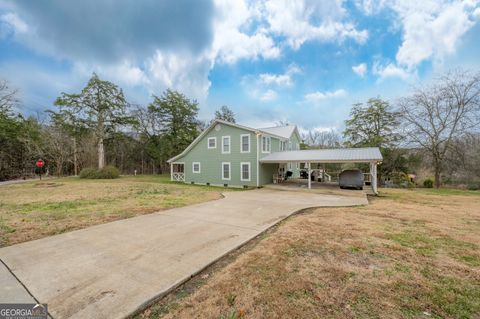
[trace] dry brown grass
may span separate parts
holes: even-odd
[[[226,265],[200,275],[193,290],[184,288],[148,309],[138,317],[187,318],[480,318],[480,194],[470,192],[386,190],[368,206],[352,208],[327,208],[315,209],[289,219],[234,256]]]
[[[0,247],[40,238],[98,224],[145,214],[165,209],[187,205],[220,198],[224,189],[218,188],[172,183],[164,176],[139,176],[137,177],[126,177],[110,180],[90,180],[75,178],[66,178],[9,185],[0,187]]]

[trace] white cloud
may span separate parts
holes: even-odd
[[[367,67],[366,63],[362,63],[355,66],[352,66],[352,71],[358,75],[363,78],[365,75],[367,71]]]
[[[259,81],[264,84],[268,85],[287,86],[291,86],[293,85],[293,81],[292,77],[293,75],[301,72],[300,68],[294,64],[291,64],[287,69],[287,71],[283,74],[278,74],[264,73],[259,75]]]
[[[408,79],[411,75],[409,72],[393,63],[388,63],[385,65],[380,64],[380,62],[376,61],[375,61],[372,68],[372,73],[378,76],[379,76],[380,80],[382,80],[388,78],[395,77],[400,78],[404,80]]]
[[[194,98],[202,102],[206,99],[211,82],[207,78],[213,62],[206,56],[193,57],[188,54],[170,53],[157,51],[154,57],[147,62],[146,69],[146,73],[149,79],[149,86],[151,90],[158,93],[168,88],[178,90],[191,98]]]
[[[217,15],[215,19],[214,26],[215,31],[213,45],[213,55],[218,56],[221,61],[228,63],[233,63],[240,59],[247,58],[254,58],[262,57],[268,59],[280,57],[280,50],[275,44],[274,40],[268,35],[264,29],[258,28],[250,34],[241,31],[243,28],[251,24],[258,14],[253,6],[251,6],[244,0],[229,1],[227,0],[216,0],[215,3]]]
[[[310,1],[270,0],[266,2],[261,10],[269,26],[268,30],[275,35],[285,37],[288,45],[297,50],[305,41],[316,40],[323,42],[341,42],[347,39],[352,39],[360,44],[365,43],[368,37],[368,32],[365,30],[357,30],[352,22],[346,20],[347,15],[342,1]]]
[[[426,60],[432,59],[436,62],[441,62],[445,56],[454,53],[462,36],[476,23],[469,17],[474,14],[472,4],[467,1],[458,1],[448,2],[432,0],[426,1],[397,1],[392,5],[392,9],[398,14],[403,31],[403,40],[401,45],[398,50],[396,57],[397,63],[410,69],[417,67],[420,63]]]
[[[480,7],[478,8],[476,8],[473,13],[473,16],[476,18],[480,18]]]
[[[274,100],[276,99],[278,95],[277,92],[271,89],[268,90],[260,96],[260,100],[265,102]]]
[[[0,16],[0,23],[6,24],[7,25],[3,27],[7,27],[10,28],[17,34],[21,33],[25,33],[29,31],[29,28],[27,24],[14,13],[10,12],[11,13],[7,13]],[[0,29],[2,26],[2,24],[0,24]]]
[[[325,100],[333,98],[338,98],[343,97],[347,95],[346,91],[342,89],[338,89],[338,90],[332,92],[326,91],[327,92],[322,92],[318,91],[306,94],[305,96],[305,100],[309,102],[317,103],[322,101]]]

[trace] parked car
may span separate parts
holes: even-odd
[[[345,188],[353,188],[362,190],[364,185],[363,174],[359,169],[348,169],[350,170],[345,170],[340,173],[339,178],[339,184],[340,188],[344,189]]]

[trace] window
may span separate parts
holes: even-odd
[[[296,143],[296,150],[300,150],[300,144],[298,143]]]
[[[208,149],[215,149],[216,147],[216,137],[212,137],[208,138]]]
[[[250,151],[250,134],[243,134],[241,135],[240,136],[240,140],[241,150],[240,148],[241,153],[249,153]]]
[[[241,177],[241,181],[250,181],[250,168],[251,166],[250,162],[242,162],[240,165],[241,173],[240,171]]]
[[[262,152],[265,153],[270,153],[271,149],[271,138],[266,136],[262,136]]]
[[[200,173],[201,171],[201,166],[200,162],[193,162],[192,165],[192,172],[195,173]]]
[[[222,136],[222,153],[225,154],[230,153],[230,136]]]
[[[286,141],[281,141],[280,144],[280,151],[285,151],[286,149]]]
[[[230,180],[231,178],[230,173],[231,169],[231,165],[230,162],[222,162],[222,179],[225,180]]]

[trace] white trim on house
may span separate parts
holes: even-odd
[[[199,143],[206,134],[217,124],[227,125],[229,126],[238,128],[250,131],[256,134],[260,133],[267,134],[273,137],[275,137],[281,139],[285,139],[284,137],[262,131],[261,129],[256,129],[244,126],[229,122],[217,119],[216,118],[210,125],[181,153],[167,160],[168,164],[181,158],[189,152],[195,145]]]
[[[240,165],[240,180],[243,181],[251,181],[251,162],[241,162]],[[243,167],[244,165],[248,165],[248,177],[247,179],[243,178]]]
[[[262,153],[271,153],[271,137],[269,136],[262,135],[261,143]],[[265,140],[265,146],[264,143],[264,138]]]
[[[251,147],[251,134],[241,134],[240,137],[240,153],[250,153]],[[248,137],[248,150],[243,150],[243,137]]]
[[[231,179],[231,162],[222,162],[221,168],[221,172],[222,180],[226,180],[230,181]],[[229,174],[228,178],[225,178],[224,172],[225,174],[224,167],[226,165],[228,165],[229,169]]]
[[[199,162],[192,162],[192,173],[198,174],[201,173],[201,163]],[[195,170],[195,165],[198,164],[198,171]]]
[[[170,163],[171,181],[185,181],[185,173],[186,175],[185,168],[185,162],[174,162]],[[183,173],[177,172],[173,172],[173,165],[175,165],[175,164],[179,165],[183,165]]]
[[[230,154],[231,152],[231,137],[230,135],[228,136],[222,136],[221,139],[221,153],[224,154]],[[228,139],[228,151],[225,151],[224,147],[225,145],[224,140],[227,139]]]
[[[215,149],[217,145],[217,138],[215,137],[209,137],[207,140],[207,148],[210,149]],[[210,140],[213,140],[214,142],[214,146],[211,147],[210,144]]]

